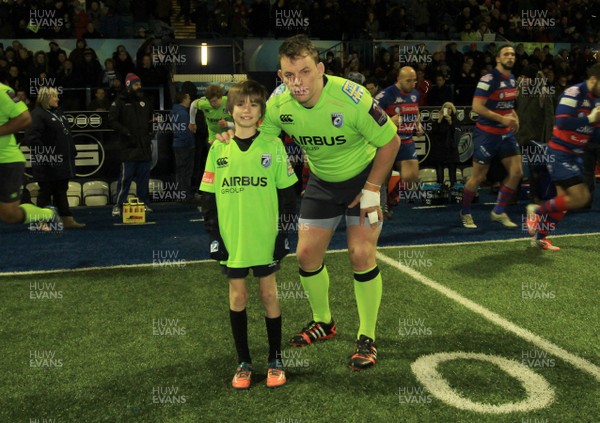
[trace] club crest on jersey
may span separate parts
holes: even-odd
[[[261,164],[264,168],[268,168],[271,164],[272,160],[272,155],[270,154],[262,154],[261,157]]]
[[[417,98],[416,95],[411,95],[411,100],[413,103],[416,102]]]
[[[341,128],[343,125],[344,121],[343,114],[341,113],[331,113],[331,118],[333,126],[337,128]]]
[[[140,103],[139,103],[141,107],[145,107],[145,102],[144,101],[140,101]]]

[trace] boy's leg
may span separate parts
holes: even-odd
[[[230,319],[233,336],[239,362],[251,362],[251,359],[248,345],[247,322],[247,317],[246,308],[248,297],[245,278],[229,278],[229,293]]]
[[[269,354],[268,361],[270,362],[276,359],[281,359],[281,338],[282,326],[281,311],[277,294],[277,289],[275,273],[259,278],[260,295],[266,312],[265,321],[269,345]]]

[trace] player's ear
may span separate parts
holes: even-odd
[[[280,68],[277,72],[277,74],[278,78],[282,81],[284,80],[283,78],[283,74],[281,69]]]
[[[321,62],[320,61],[317,65],[318,72],[321,76],[322,75],[325,73],[325,67],[323,63]]]

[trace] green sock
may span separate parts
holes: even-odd
[[[304,289],[307,293],[309,302],[313,313],[313,320],[317,322],[330,323],[331,321],[331,314],[329,306],[328,292],[329,288],[329,276],[326,266],[323,264],[318,270],[310,272],[299,269],[300,279]]]
[[[44,208],[40,208],[31,204],[26,203],[19,206],[24,212],[25,216],[23,223],[28,224],[32,222],[42,221],[46,222],[52,219],[54,215],[54,211],[50,209]]]
[[[355,294],[360,322],[359,326],[359,330],[357,334],[357,340],[361,335],[365,335],[374,340],[379,307],[382,295],[382,278],[379,270],[376,265],[374,268],[366,271],[354,273],[354,282]]]

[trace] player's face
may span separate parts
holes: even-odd
[[[505,70],[511,70],[515,63],[515,50],[511,47],[504,47],[499,54],[496,59],[497,64],[501,66]]]
[[[216,97],[209,100],[209,103],[213,109],[217,109],[221,107],[222,103],[222,97]]]
[[[323,87],[324,64],[320,62],[317,64],[309,54],[305,56],[293,59],[286,57],[280,58],[280,65],[281,69],[278,71],[278,75],[284,82],[292,95],[298,102],[307,107],[311,107],[315,105],[320,97]]]
[[[244,98],[240,98],[233,107],[232,116],[236,126],[247,128],[256,127],[261,115],[261,106],[259,102],[249,97]]]
[[[410,92],[415,88],[417,81],[416,72],[413,71],[409,72],[401,72],[398,79],[399,87],[402,91],[406,92]]]

